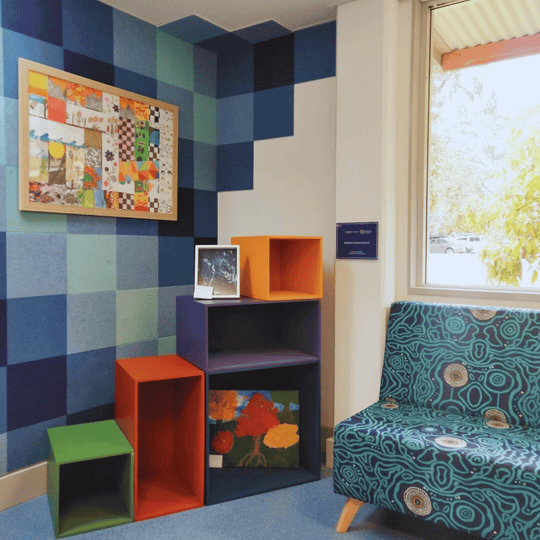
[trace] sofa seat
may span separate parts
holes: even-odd
[[[334,485],[336,491],[348,497],[478,535],[484,538],[526,538],[530,540],[540,540],[540,429],[509,424],[496,418],[474,416],[381,400],[337,425],[334,436]]]

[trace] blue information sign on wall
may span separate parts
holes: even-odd
[[[336,232],[337,236],[336,258],[341,259],[378,259],[378,222],[362,223],[338,223]]]

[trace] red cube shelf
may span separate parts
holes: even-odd
[[[116,403],[115,416],[118,424],[134,449],[134,520],[138,521],[200,507],[204,505],[205,427],[205,411],[204,372],[177,355],[148,357],[116,360]]]

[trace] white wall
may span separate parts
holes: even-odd
[[[295,85],[294,136],[255,142],[254,151],[254,189],[249,191],[223,192],[218,194],[218,243],[229,243],[232,236],[281,235],[323,236],[324,294],[322,305],[322,426],[334,426],[333,410],[334,400],[334,267],[335,245],[335,126],[336,77]]]
[[[397,122],[396,53],[398,45],[398,0],[359,0],[339,7],[337,22],[337,79],[336,222],[379,222],[379,239],[378,260],[336,260],[336,379],[335,422],[340,421],[377,400],[384,345],[384,333],[387,310],[395,295],[396,140]]]

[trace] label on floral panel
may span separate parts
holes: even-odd
[[[222,468],[223,466],[223,456],[221,455],[211,455],[213,454],[209,455],[209,467],[212,468]]]

